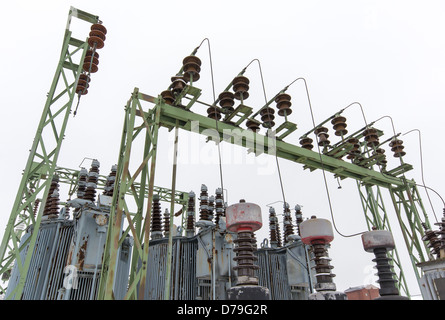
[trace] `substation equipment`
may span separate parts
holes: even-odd
[[[338,179],[355,179],[369,232],[363,236],[364,250],[375,253],[381,284],[381,297],[410,296],[398,254],[390,233],[391,229],[382,196],[382,188],[389,192],[418,282],[426,299],[439,299],[443,285],[443,220],[438,231],[432,231],[415,182],[404,177],[413,167],[402,160],[405,154],[403,143],[396,134],[382,141],[383,132],[370,123],[352,134],[348,132],[343,109],[302,135],[299,147],[285,141],[298,127],[287,118],[292,112],[289,85],[285,87],[256,112],[247,103],[250,83],[244,68],[211,104],[200,101],[201,90],[194,85],[200,79],[201,61],[196,55],[198,47],[184,59],[180,71],[172,77],[167,89],[156,96],[144,94],[136,87],[126,105],[121,143],[117,163],[107,176],[99,174],[100,162],[93,158],[90,171],[64,168],[56,164],[75,100],[87,94],[93,74],[98,71],[99,52],[104,46],[107,30],[97,16],[71,7],[60,58],[0,248],[0,274],[9,285],[0,288],[6,299],[45,299],[52,300],[101,299],[202,300],[272,299],[291,300],[323,299],[344,300],[346,294],[336,291],[328,250],[334,235],[330,221],[313,217],[303,219],[300,205],[295,206],[295,221],[288,203],[283,204],[283,235],[274,207],[267,208],[270,239],[258,245],[254,232],[263,227],[261,208],[248,199],[229,205],[225,201],[222,187],[213,192],[203,183],[198,192],[176,190],[176,167],[174,162],[171,188],[155,186],[158,133],[162,128],[175,132],[175,157],[179,129],[207,136],[210,131],[216,134],[209,139],[240,145],[257,155],[264,153],[293,162],[311,171],[320,170],[331,173]],[[91,24],[91,31],[85,41],[74,38],[70,29],[73,17]],[[387,144],[400,163],[398,167],[388,169],[384,148]],[[136,141],[142,141],[144,147],[142,162],[132,154]],[[69,185],[69,200],[60,202],[59,184]],[[329,141],[329,121],[339,142]],[[207,115],[196,113],[197,105],[205,106]],[[276,126],[274,103],[282,123]],[[182,217],[179,227],[173,224],[174,217]],[[174,213],[174,205],[183,206],[180,211]],[[302,77],[294,81],[306,85]],[[312,150],[317,143],[319,152]],[[259,132],[262,126],[267,134]]]

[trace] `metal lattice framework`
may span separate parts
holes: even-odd
[[[119,248],[126,235],[130,234],[134,240],[129,286],[125,299],[143,299],[149,248],[152,201],[155,193],[164,195],[164,201],[186,205],[187,194],[175,190],[175,172],[170,190],[154,186],[159,129],[164,127],[170,130],[175,129],[176,137],[179,129],[209,136],[209,132],[220,141],[240,145],[257,154],[265,153],[297,163],[312,171],[319,169],[329,172],[341,179],[356,179],[368,227],[390,230],[387,214],[381,194],[381,187],[389,191],[417,278],[421,277],[417,265],[432,256],[422,239],[423,233],[421,222],[430,225],[414,181],[406,179],[404,174],[413,167],[403,163],[398,167],[383,173],[373,168],[381,159],[381,155],[370,155],[368,150],[361,151],[363,156],[359,162],[346,162],[340,158],[351,150],[351,145],[344,142],[351,138],[363,139],[363,129],[343,138],[341,143],[324,147],[322,152],[317,152],[283,141],[286,137],[296,130],[296,124],[286,120],[275,130],[263,135],[240,127],[247,120],[257,121],[253,118],[260,113],[242,103],[229,113],[216,106],[216,102],[209,104],[199,101],[201,91],[191,82],[169,104],[161,95],[154,97],[140,92],[136,87],[126,107],[113,199],[99,287],[98,299],[113,299],[113,284],[116,267],[115,263]],[[73,17],[92,23],[100,21],[96,16],[71,8],[59,63],[42,115],[0,249],[0,274],[5,275],[16,260],[22,275],[14,293],[19,300],[23,288],[36,239],[36,232],[29,239],[30,249],[24,261],[20,259],[19,243],[23,228],[16,227],[34,225],[34,231],[39,228],[43,207],[34,216],[33,207],[37,198],[45,204],[53,175],[58,174],[63,182],[70,184],[70,191],[76,186],[77,171],[57,167],[57,159],[75,96],[75,92],[89,42],[72,38],[69,30],[70,22]],[[192,107],[198,103],[216,109],[225,114],[225,119],[216,120],[191,111]],[[392,256],[398,269],[399,286],[409,296],[397,251]],[[132,155],[133,144],[138,140],[142,141],[144,148],[142,161],[136,161]],[[304,138],[335,116],[333,116],[312,129]],[[169,239],[169,254],[171,254],[172,236],[170,232]],[[170,210],[170,223],[173,223],[173,210]],[[152,108],[145,108],[146,103],[153,104]],[[261,110],[274,101],[275,96]],[[167,284],[165,297],[169,297]]]
[[[429,249],[421,240],[423,233],[420,222],[429,223],[414,181],[389,173],[383,174],[379,171],[372,170],[369,166],[363,166],[345,161],[331,156],[329,150],[320,153],[296,146],[279,139],[275,139],[242,128],[236,124],[220,121],[192,112],[191,108],[198,100],[201,90],[188,85],[173,105],[165,101],[161,96],[155,97],[142,93],[136,88],[127,106],[125,120],[125,127],[121,152],[121,181],[129,180],[126,167],[129,161],[134,132],[146,129],[146,147],[144,159],[137,172],[151,172],[146,178],[150,183],[149,188],[145,221],[150,221],[150,205],[152,198],[151,186],[153,182],[156,166],[157,132],[162,126],[170,130],[177,128],[209,136],[214,140],[215,136],[224,142],[241,145],[258,154],[265,152],[298,163],[311,170],[323,169],[342,179],[351,178],[356,180],[363,206],[365,216],[369,229],[375,227],[391,231],[380,188],[388,189],[395,204],[399,222],[404,233],[406,243],[417,277],[420,276],[416,264],[430,257]],[[110,233],[106,255],[110,257],[104,264],[100,298],[112,299],[112,282],[115,265],[111,264],[118,250],[120,224],[125,201],[122,195],[127,187],[120,187],[124,189],[116,192],[118,206],[112,214],[114,223],[109,228],[115,232]],[[144,267],[132,270],[130,288],[126,298],[143,299],[142,286],[137,286],[145,282]],[[140,259],[143,267],[147,260],[147,252],[142,249],[148,248],[149,234],[148,224],[143,230],[140,217],[137,231],[142,235],[137,242],[135,258]],[[409,296],[409,292],[398,254],[396,249],[391,255],[397,274],[399,289]],[[243,122],[251,112],[249,107],[243,105],[233,112],[242,110],[242,114],[237,115]],[[392,171],[402,175],[411,168],[409,165],[404,164]],[[337,146],[332,154],[346,153],[348,146],[343,149]],[[142,108],[142,103],[150,103],[154,106],[146,112]],[[291,123],[285,123],[280,128],[295,128]],[[183,99],[189,101],[186,107],[180,103]],[[373,164],[375,159],[361,160]],[[142,124],[135,125],[137,117]],[[230,114],[232,120],[236,115]]]

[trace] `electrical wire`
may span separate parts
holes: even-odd
[[[333,210],[328,186],[327,182],[326,173],[325,171],[319,144],[317,142],[317,145],[320,161],[326,191],[327,195],[330,212],[333,225],[334,228],[339,235],[343,237],[352,237],[360,235],[368,231],[365,231],[348,235],[346,235],[340,232],[337,227],[335,222]],[[306,92],[309,106],[313,125],[314,127],[316,126],[312,107],[310,99],[310,97],[306,80],[303,78],[298,78],[297,80],[302,79],[305,85]],[[296,80],[294,80],[291,84],[295,82]]]
[[[209,60],[211,75],[213,98],[214,102],[216,100],[215,87],[214,81],[213,66],[211,51],[210,45],[210,41],[208,38],[204,38],[194,52],[196,52],[201,46],[204,42],[205,41],[207,41],[208,47]],[[218,152],[219,169],[220,177],[220,181],[222,193],[223,206],[225,202],[224,195],[224,189],[223,176],[222,163],[221,154],[220,141],[217,142]],[[219,134],[218,124],[218,120],[215,116],[215,122],[216,130]],[[217,112],[217,108],[215,104],[214,108]]]

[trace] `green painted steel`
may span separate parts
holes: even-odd
[[[75,90],[80,76],[85,55],[88,48],[88,41],[81,41],[72,37],[70,26],[72,18],[78,18],[94,24],[99,21],[98,17],[71,7],[69,12],[67,25],[64,36],[60,59],[47,98],[21,181],[0,248],[0,273],[3,274],[9,270],[13,261],[16,260],[19,266],[21,274],[20,280],[15,292],[16,299],[20,299],[36,239],[38,233],[33,233],[29,241],[29,250],[24,261],[20,260],[18,244],[20,233],[15,232],[17,225],[21,223],[25,227],[33,224],[36,231],[40,225],[43,209],[42,205],[36,216],[32,213],[32,205],[39,196],[41,196],[41,202],[45,203],[48,196],[49,187],[54,174],[59,154],[67,125],[73,102],[76,96]],[[47,180],[37,183],[36,177],[37,172],[44,172]]]

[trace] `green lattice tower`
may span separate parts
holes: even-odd
[[[34,225],[35,231],[39,229],[44,205],[48,196],[49,188],[57,165],[57,161],[73,104],[76,98],[76,87],[81,74],[86,53],[89,47],[88,40],[80,40],[73,37],[70,28],[73,17],[94,24],[99,23],[99,17],[71,7],[69,13],[60,57],[34,139],[7,225],[0,248],[0,273],[5,279],[15,260],[20,270],[20,278],[19,283],[14,293],[15,299],[20,299],[38,232],[33,233],[29,240],[29,249],[24,261],[19,258],[21,249],[19,246],[21,231],[29,225]],[[42,200],[40,209],[34,217],[33,209],[36,199]],[[41,180],[43,175],[46,180]],[[5,288],[0,289],[5,293]],[[21,230],[16,229],[19,225]]]

